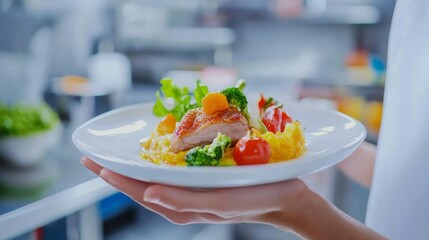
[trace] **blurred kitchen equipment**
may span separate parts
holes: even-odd
[[[99,52],[89,58],[89,62],[87,68],[88,77],[77,76],[71,75],[58,78],[53,81],[52,88],[53,92],[58,96],[66,96],[70,107],[69,112],[71,119],[71,124],[73,128],[94,116],[95,112],[96,97],[103,96],[108,96],[109,100],[107,109],[118,107],[120,99],[125,92],[130,89],[132,84],[131,69],[131,64],[127,57],[121,53],[113,52],[113,44],[109,41],[105,40],[98,43],[98,50]]]
[[[95,83],[103,83],[106,87],[111,89],[115,91],[125,91],[131,87],[131,66],[129,60],[123,55],[118,53],[110,52],[106,52],[104,53],[99,53],[93,56],[90,60],[88,68],[88,76],[90,80]]]
[[[11,52],[3,51],[0,47],[0,80],[0,102],[5,104],[24,103],[40,103],[43,99],[43,95],[47,82],[48,69],[49,63],[50,49],[51,31],[47,28],[40,28],[32,37],[28,44],[28,51],[23,51]]]
[[[67,111],[70,118],[70,128],[72,129],[93,117],[95,113],[95,103],[96,97],[101,96],[105,96],[109,95],[112,91],[111,87],[107,83],[101,82],[90,82],[86,77],[76,76],[71,75],[69,76],[65,76],[61,78],[56,78],[52,83],[52,90],[58,97],[62,97],[66,99],[67,105]]]
[[[91,57],[89,62],[88,69],[88,77],[92,84],[97,84],[102,85],[108,89],[111,94],[110,98],[112,106],[110,106],[114,108],[118,106],[118,102],[124,92],[130,89],[132,84],[131,69],[131,64],[128,58],[124,55],[120,53],[114,52],[100,52]]]

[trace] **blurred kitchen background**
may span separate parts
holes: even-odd
[[[109,187],[79,164],[81,155],[71,143],[71,133],[75,127],[94,116],[117,107],[154,100],[159,79],[168,75],[181,85],[193,85],[197,79],[202,79],[212,91],[232,85],[239,77],[247,81],[247,95],[256,100],[260,92],[283,101],[297,101],[322,108],[339,110],[363,122],[368,128],[368,141],[376,144],[381,118],[389,28],[395,1],[376,0],[152,0],[0,0],[0,239],[149,239],[185,239],[190,240],[231,239],[301,239],[292,233],[284,232],[269,226],[248,224],[228,225],[199,225],[177,226],[141,207]],[[364,221],[368,190],[350,181],[333,167],[320,173],[305,178],[309,185],[340,208],[360,221]]]

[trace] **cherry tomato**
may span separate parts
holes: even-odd
[[[270,146],[265,140],[258,138],[248,139],[250,138],[241,138],[237,143],[232,154],[234,159],[238,165],[247,165],[260,164],[264,164],[268,162],[271,156],[271,151]]]

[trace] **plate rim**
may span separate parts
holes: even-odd
[[[302,156],[293,159],[277,162],[266,164],[235,166],[200,166],[196,167],[188,166],[158,165],[153,163],[150,165],[143,165],[135,164],[133,160],[114,157],[110,157],[97,153],[90,153],[90,148],[86,146],[78,138],[78,133],[91,124],[101,119],[121,112],[144,107],[153,104],[153,102],[146,102],[142,103],[133,104],[117,108],[101,114],[85,122],[75,129],[72,134],[72,140],[74,144],[83,155],[91,155],[106,161],[115,160],[119,160],[123,164],[152,169],[156,171],[170,172],[171,171],[178,172],[176,171],[185,172],[213,172],[214,169],[221,169],[225,172],[247,171],[256,168],[264,170],[285,165],[291,165],[300,160]],[[341,116],[341,117],[353,122],[362,130],[348,145],[326,151],[312,158],[323,158],[327,155],[332,155],[339,152],[344,149],[354,146],[359,146],[359,144],[363,142],[367,134],[366,128],[364,126],[361,122],[343,113],[333,110],[323,110],[306,105],[302,105],[298,102],[288,101],[284,101],[288,104],[290,104],[313,111],[323,112]],[[328,167],[333,165],[343,160],[339,160],[327,166]],[[143,161],[147,161],[147,160],[139,158]],[[95,158],[94,161],[98,162]]]

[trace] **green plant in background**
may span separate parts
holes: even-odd
[[[45,103],[36,106],[32,106],[20,104],[19,105],[11,106],[0,105],[0,138],[10,136],[25,136],[34,134],[46,131],[51,129],[59,123],[59,118],[57,114]]]

